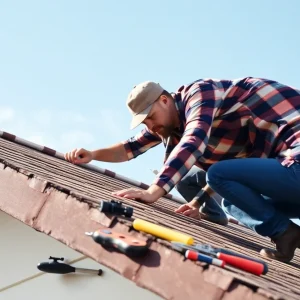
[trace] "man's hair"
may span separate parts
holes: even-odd
[[[168,91],[164,90],[161,95],[162,96],[163,95],[169,98],[172,98],[172,96]]]

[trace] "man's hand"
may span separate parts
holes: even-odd
[[[70,152],[66,153],[64,156],[66,160],[74,164],[78,164],[89,163],[93,158],[92,152],[82,148],[80,149],[75,149]]]
[[[181,213],[186,216],[197,219],[201,219],[200,213],[199,212],[200,204],[196,201],[192,200],[190,203],[184,204],[180,206],[180,207],[175,210],[176,213]]]
[[[165,190],[156,185],[152,185],[147,189],[149,190],[140,190],[135,188],[131,188],[122,190],[115,192],[111,193],[114,195],[122,197],[136,200],[140,200],[147,203],[153,203],[155,202],[161,197],[165,194]]]

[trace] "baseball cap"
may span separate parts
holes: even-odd
[[[130,129],[133,129],[139,125],[145,120],[151,109],[153,104],[159,97],[163,93],[164,89],[157,83],[150,81],[145,81],[135,86],[129,94],[127,98],[126,104],[129,110],[133,117],[131,123]]]

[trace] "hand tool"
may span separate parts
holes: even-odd
[[[109,248],[109,247],[114,248],[118,250],[122,253],[129,256],[140,256],[145,255],[149,248],[147,242],[136,238],[132,236],[121,233],[115,232],[114,230],[107,228],[100,229],[93,232],[86,232],[85,234],[92,237],[94,241],[101,245],[101,246]]]
[[[223,267],[225,266],[225,262],[222,260],[214,258],[211,257],[192,250],[187,250],[185,253],[185,257],[191,260],[204,262],[221,267]]]
[[[142,231],[167,240],[170,241],[182,242],[181,243],[190,245],[194,243],[194,239],[190,236],[171,229],[161,226],[139,219],[135,219],[133,222],[133,226],[135,230]]]
[[[111,200],[110,202],[108,201],[101,200],[99,208],[100,211],[106,213],[104,212],[114,215],[123,215],[126,217],[131,218],[133,213],[133,208],[129,206],[123,206],[122,202],[120,201]]]
[[[266,274],[267,270],[265,267],[265,263],[263,263],[236,256],[223,253],[219,252],[214,252],[202,250],[194,246],[185,245],[177,242],[171,242],[172,248],[184,254],[186,250],[192,250],[197,252],[201,252],[209,255],[214,256],[222,260],[227,264],[248,272],[257,275]]]
[[[266,274],[268,271],[268,265],[262,260],[257,259],[244,255],[231,251],[226,249],[220,248],[215,248],[209,245],[205,244],[196,244],[195,247],[199,251],[205,253],[221,253],[230,255],[243,258],[249,260],[262,264],[264,268],[262,274]]]
[[[102,269],[96,270],[81,268],[76,268],[67,264],[58,262],[59,260],[63,262],[64,258],[59,258],[50,256],[49,259],[50,259],[54,260],[50,262],[43,262],[38,264],[37,267],[40,271],[46,272],[48,273],[65,274],[78,272],[83,273],[95,274],[96,275],[101,276],[103,272]]]

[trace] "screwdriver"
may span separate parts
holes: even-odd
[[[75,273],[79,272],[80,273],[86,273],[101,276],[103,272],[102,269],[97,270],[81,268],[76,268],[67,264],[58,262],[59,260],[63,261],[65,259],[63,258],[59,258],[50,256],[49,259],[50,259],[54,260],[50,262],[43,262],[38,264],[37,267],[39,270],[44,272],[51,273],[62,274]]]
[[[202,254],[192,250],[187,250],[185,253],[185,257],[191,260],[203,262],[221,267],[223,267],[225,266],[225,262],[224,261],[219,259],[213,258],[210,256]]]
[[[265,275],[268,271],[268,266],[264,261],[252,258],[252,257],[247,256],[225,249],[219,248],[215,248],[209,245],[201,244],[196,244],[195,247],[199,251],[203,253],[214,255],[221,259],[225,256],[228,255],[228,257],[234,257],[244,259],[247,261],[251,261],[255,263],[251,264],[254,266],[254,265],[258,266],[260,264],[262,265],[263,269],[261,274]],[[242,260],[239,262],[242,263]],[[238,259],[235,260],[238,261]]]
[[[220,248],[215,248],[209,245],[203,244],[196,244],[195,247],[199,251],[205,253],[221,253],[230,255],[243,258],[249,260],[259,263],[263,265],[263,270],[262,274],[266,274],[268,271],[268,266],[264,261],[257,259],[244,255],[231,251],[226,249]]]
[[[172,242],[172,247],[177,250],[181,248],[181,251],[192,250],[197,252],[201,252],[218,258],[218,259],[222,260],[227,264],[256,275],[260,275],[267,271],[266,269],[265,271],[265,264],[259,262],[236,256],[220,252],[209,251],[202,249],[202,250],[197,247],[193,246],[191,246],[176,242]]]

